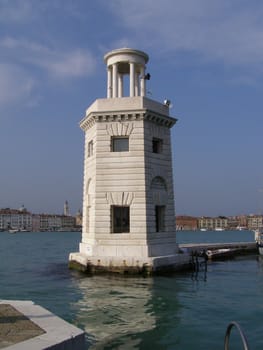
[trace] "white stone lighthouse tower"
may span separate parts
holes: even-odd
[[[121,48],[108,53],[103,57],[107,67],[107,98],[97,99],[86,111],[85,116],[80,123],[80,127],[85,133],[85,152],[83,206],[83,229],[79,252],[70,254],[70,267],[77,268],[95,273],[100,271],[117,272],[130,272],[139,273],[144,271],[155,272],[165,269],[178,267],[180,260],[175,233],[175,218],[173,184],[170,128],[176,123],[176,119],[169,116],[169,106],[146,97],[146,81],[151,77],[146,72],[147,54],[141,51],[128,48]]]

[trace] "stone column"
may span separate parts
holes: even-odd
[[[134,97],[135,87],[135,64],[134,62],[130,62],[130,97]]]
[[[139,90],[139,73],[136,72],[135,75],[135,96],[139,96],[140,95]]]
[[[118,92],[117,77],[117,63],[114,63],[112,67],[112,97],[114,98],[118,96]]]
[[[112,96],[112,68],[113,67],[109,66],[107,72],[107,98],[111,98]]]
[[[123,97],[123,75],[119,73],[118,76],[118,97]]]
[[[143,65],[140,70],[140,91],[141,89],[140,94],[141,96],[145,96],[146,94],[145,77],[144,79],[145,73],[145,68]]]

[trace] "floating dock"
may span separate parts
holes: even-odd
[[[199,255],[205,252],[209,252],[207,255],[213,259],[213,256],[217,258],[221,258],[229,256],[241,255],[254,254],[258,253],[258,248],[256,242],[233,242],[229,243],[199,243],[179,244],[179,249],[183,252],[191,254]],[[226,254],[228,250],[230,254]],[[221,255],[220,253],[221,250]]]

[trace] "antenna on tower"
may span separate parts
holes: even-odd
[[[151,76],[148,72],[147,75],[146,73],[143,77],[143,79],[148,80],[150,80]]]
[[[167,99],[165,99],[163,103],[165,103],[163,104],[169,108],[172,108],[173,107],[173,103],[172,105],[171,100]]]

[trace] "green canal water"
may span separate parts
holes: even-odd
[[[201,269],[197,275],[190,272],[177,274],[167,277],[140,278],[104,277],[86,277],[67,268],[68,256],[70,252],[77,251],[80,238],[80,233],[48,233],[0,233],[0,299],[32,300],[86,331],[87,349],[169,349],[180,350],[223,349],[225,331],[230,321],[237,321],[245,332],[251,350],[263,349],[262,333],[263,329],[263,260],[257,255],[236,258],[232,260],[208,263],[207,273]],[[239,232],[178,232],[178,243],[253,241],[253,234],[247,230]],[[230,349],[243,349],[237,333],[234,329],[230,339]]]

